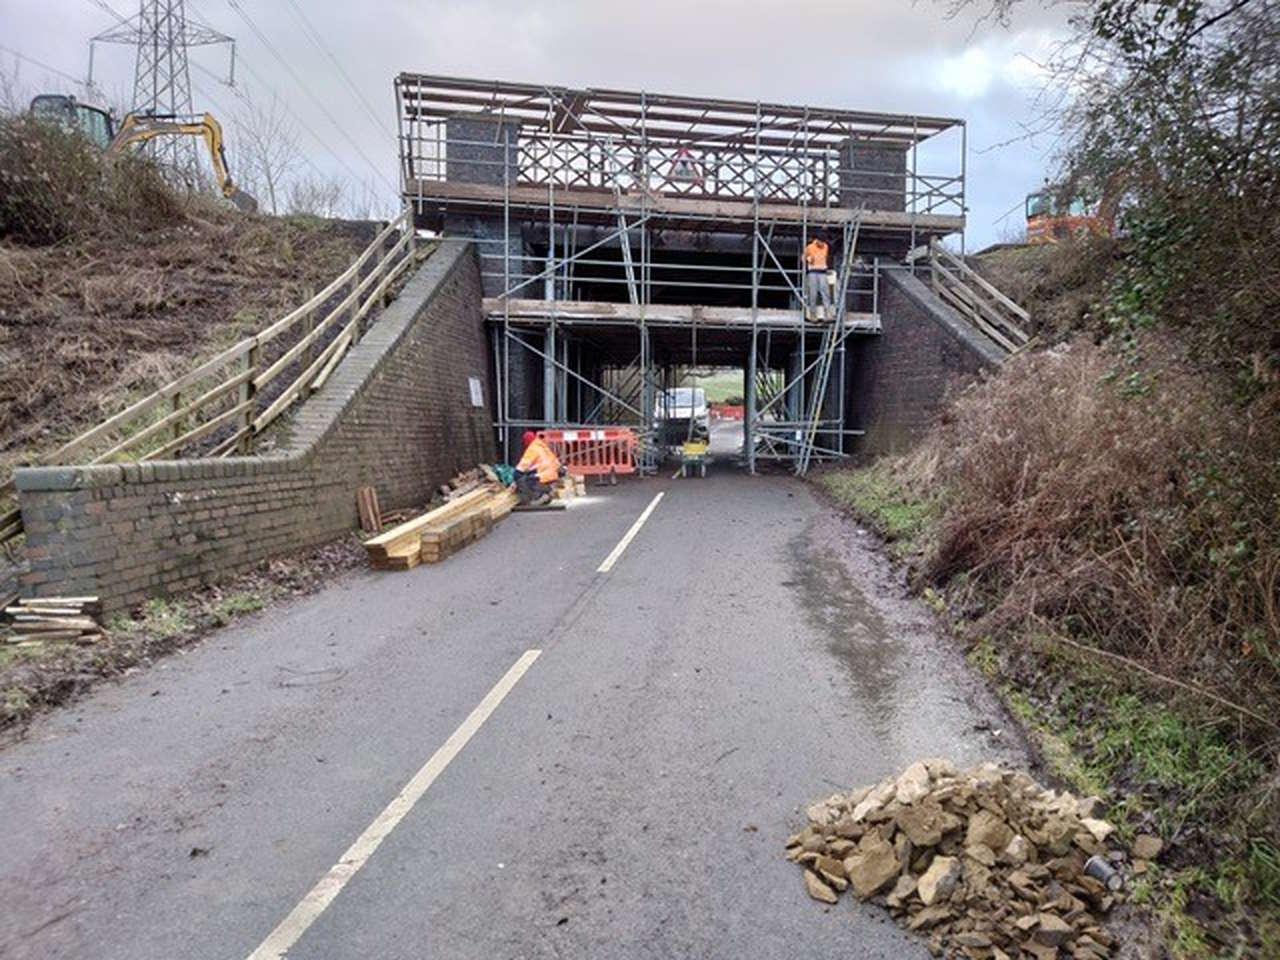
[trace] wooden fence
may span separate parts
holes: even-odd
[[[392,285],[428,252],[417,248],[412,217],[407,209],[391,222],[345,271],[301,305],[260,332],[232,346],[39,459],[39,464],[100,463],[172,458],[176,455],[214,457],[252,454],[256,438],[299,400],[322,388],[349,348],[359,341],[366,320],[379,302],[385,303]],[[0,515],[0,545],[23,532],[18,507]],[[12,478],[0,488],[0,498],[14,491]]]
[[[1010,353],[1018,352],[1028,345],[1030,338],[1021,325],[1031,320],[1027,312],[988,281],[960,257],[945,248],[935,238],[928,247],[931,284],[933,291],[993,341]]]

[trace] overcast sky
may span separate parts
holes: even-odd
[[[400,70],[581,86],[598,86],[962,117],[968,121],[969,249],[985,246],[1021,223],[1022,198],[1051,172],[1052,141],[1046,136],[1016,139],[1037,116],[1032,100],[1043,84],[1038,65],[1065,34],[1065,10],[1028,3],[1008,29],[966,17],[949,21],[935,0],[811,0],[792,4],[746,0],[647,0],[643,3],[571,0],[358,0],[342,3],[314,0],[197,0],[186,4],[189,15],[237,39],[237,86],[258,100],[278,94],[301,126],[299,135],[315,170],[370,183],[393,205],[396,174],[392,79]],[[116,23],[106,6],[126,16],[137,12],[137,0],[0,0],[0,63],[28,89],[75,90],[71,80],[13,56],[12,50],[76,78],[86,74],[89,37]],[[226,73],[226,54],[218,47],[193,52],[194,106],[225,117],[235,112],[238,94],[218,82]],[[132,84],[133,51],[128,47],[98,47],[94,77],[114,100],[126,101]],[[331,57],[336,58],[372,112],[347,84]],[[944,166],[958,166],[958,150],[948,152]]]

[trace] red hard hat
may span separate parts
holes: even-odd
[[[531,430],[526,430],[522,435],[522,442],[525,447],[529,446],[536,438],[536,433]]]

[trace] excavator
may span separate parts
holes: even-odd
[[[1090,236],[1110,237],[1116,234],[1118,205],[1118,178],[1113,177],[1103,190],[1088,190],[1076,193],[1067,200],[1060,188],[1047,185],[1043,189],[1026,197],[1026,243],[1031,244],[1055,243],[1068,239],[1082,239]],[[1101,198],[1089,199],[1095,192]]]
[[[248,213],[257,212],[258,206],[256,199],[238,187],[233,181],[228,170],[221,126],[210,113],[187,116],[141,114],[133,112],[126,115],[117,128],[109,112],[63,94],[41,94],[32,99],[29,113],[38,119],[59,124],[66,129],[78,132],[109,154],[120,154],[135,146],[163,136],[191,136],[201,138],[208,150],[214,175],[221,193],[239,209]]]

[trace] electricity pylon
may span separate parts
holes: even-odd
[[[132,110],[140,114],[186,116],[193,113],[188,52],[189,47],[222,44],[230,45],[229,84],[234,82],[234,39],[207,26],[190,21],[186,16],[184,0],[140,0],[138,14],[91,38],[89,79],[92,84],[93,45],[98,42],[134,45],[136,49],[136,60]],[[181,176],[193,181],[199,177],[194,141],[186,137],[161,137],[145,145],[160,162],[170,165]]]

